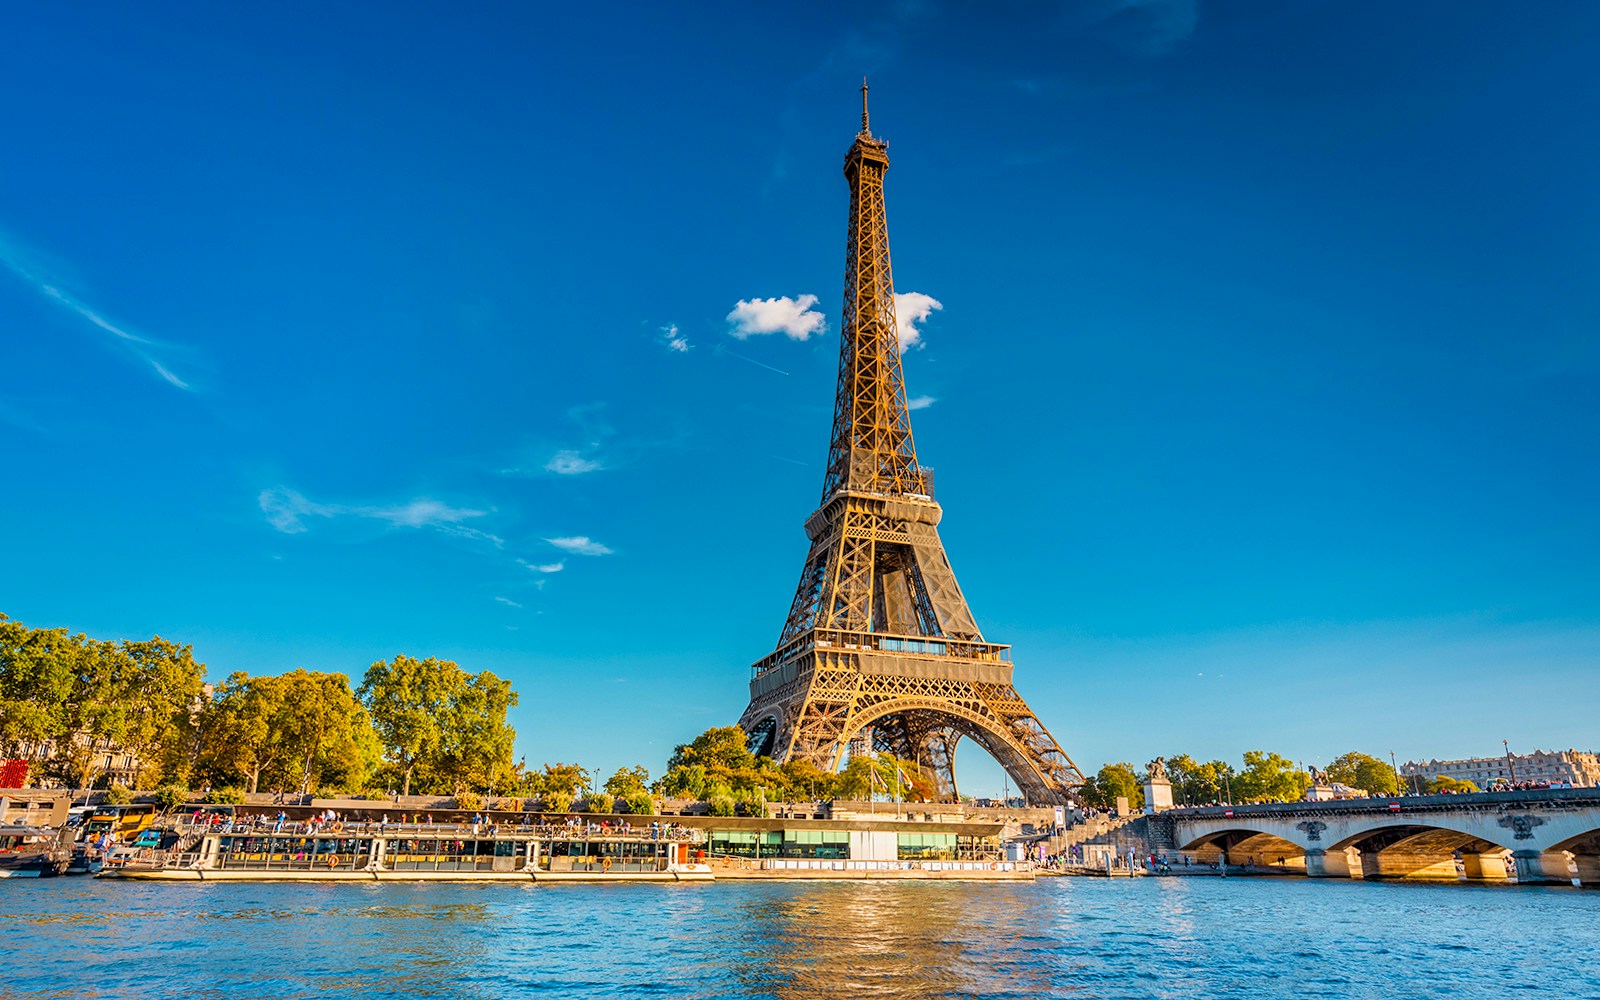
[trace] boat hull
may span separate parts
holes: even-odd
[[[713,881],[715,876],[706,866],[688,866],[653,872],[571,872],[525,871],[496,872],[398,871],[379,869],[352,871],[282,871],[235,869],[127,867],[102,871],[97,877],[104,878],[164,881],[242,881],[357,882],[370,883],[376,881],[417,882],[427,881],[553,883],[560,882],[654,882]]]

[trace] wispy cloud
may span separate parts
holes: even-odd
[[[791,339],[803,341],[826,330],[825,316],[812,308],[818,301],[817,295],[805,294],[795,299],[784,296],[767,299],[758,298],[738,301],[726,318],[731,325],[730,334],[739,339],[771,333],[782,333]]]
[[[169,353],[177,349],[129,330],[123,325],[113,322],[83,300],[63,289],[61,280],[50,275],[35,254],[0,230],[0,264],[47,299],[92,325],[110,337],[112,342],[127,352],[169,384],[180,389],[192,391],[194,387],[157,359],[157,352]]]
[[[894,297],[899,345],[902,351],[922,346],[921,332],[916,325],[927,320],[933,311],[943,309],[942,303],[930,296],[919,292],[896,293]]]
[[[677,324],[673,323],[666,326],[660,327],[660,342],[670,351],[681,353],[686,353],[692,349],[692,345],[681,333]]]
[[[488,511],[452,506],[430,498],[420,498],[396,505],[346,504],[316,502],[294,490],[282,486],[262,490],[258,497],[260,509],[274,528],[288,535],[308,532],[306,520],[310,518],[332,519],[342,517],[355,517],[381,521],[398,528],[434,528],[456,536],[486,540],[500,546],[504,542],[496,536],[464,526],[463,522],[484,516]]]
[[[514,600],[501,596],[496,596],[494,600],[510,607],[520,609],[524,607],[524,605]]]
[[[907,409],[913,411],[925,409],[937,402],[937,398],[929,395],[922,395],[907,399]]]
[[[565,476],[581,475],[615,467],[618,462],[607,457],[608,443],[616,433],[605,418],[606,403],[592,403],[569,408],[564,415],[567,422],[575,426],[575,431],[563,435],[567,439],[559,444],[547,439],[531,443],[523,448],[518,458],[498,470],[500,475],[533,478],[551,474]],[[574,437],[580,442],[574,447]]]
[[[586,536],[571,536],[544,539],[550,544],[564,551],[575,555],[592,556],[603,556],[613,554],[613,550],[604,545],[594,541]]]
[[[578,475],[596,471],[605,467],[599,460],[585,458],[577,449],[566,449],[557,452],[544,466],[545,470],[560,475]]]
[[[561,572],[565,566],[564,560],[553,563],[545,564],[536,564],[525,559],[519,559],[518,563],[534,572],[542,574],[551,574]]]

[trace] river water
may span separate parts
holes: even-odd
[[[1566,888],[1376,883],[1278,878],[1041,879],[1034,883],[802,882],[630,885],[136,883],[61,878],[0,881],[0,997],[230,997],[497,998],[506,997],[1037,998],[1527,997],[1600,998],[1600,892]]]

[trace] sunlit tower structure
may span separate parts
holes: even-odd
[[[1032,803],[1064,802],[1084,777],[1014,688],[1009,646],[985,640],[968,607],[936,530],[943,511],[933,497],[932,471],[919,464],[913,442],[898,337],[883,185],[888,166],[887,143],[871,133],[864,82],[861,127],[844,160],[850,198],[839,370],[831,439],[820,505],[804,524],[812,544],[776,650],[753,665],[749,705],[740,720],[754,751],[781,761],[803,759],[832,772],[852,741],[867,735],[873,748],[916,763],[937,781],[942,798],[955,799],[954,757],[959,739],[968,737],[994,757]]]

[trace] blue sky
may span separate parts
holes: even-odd
[[[1233,758],[1256,747],[1319,763],[1351,748],[1420,758],[1600,744],[1599,310],[1600,8],[1586,4],[1081,2],[1068,4],[716,6],[537,9],[532,5],[36,6],[0,12],[0,103],[8,134],[0,149],[0,439],[6,446],[0,610],[33,625],[192,642],[210,671],[362,670],[395,652],[446,657],[514,679],[519,750],[529,760],[660,766],[674,744],[740,715],[749,666],[775,643],[806,549],[802,524],[819,494],[833,392],[847,191],[839,166],[857,126],[859,78],[871,76],[874,130],[891,141],[887,196],[898,291],[926,296],[905,363],[921,460],[937,469],[945,546],[986,635],[1014,644],[1018,687],[1081,766],[1180,751]],[[998,791],[999,771],[967,747],[965,791]]]

